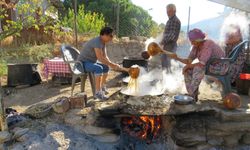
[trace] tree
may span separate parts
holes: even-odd
[[[7,3],[5,1],[1,1],[0,5],[5,6],[4,8],[0,10],[0,20],[5,19],[5,22],[3,26],[3,30],[0,34],[0,40],[2,40],[7,37],[13,35],[18,35],[22,29],[26,29],[32,27],[33,27],[38,30],[40,26],[44,26],[46,31],[54,27],[52,22],[55,21],[50,17],[46,15],[43,15],[43,11],[50,11],[54,13],[55,11],[55,7],[51,5],[49,5],[45,8],[40,7],[44,4],[41,3],[44,1],[36,0],[29,0],[28,2],[25,0],[19,0],[17,4]],[[18,13],[15,21],[11,20],[9,16],[8,15],[7,10],[14,8],[19,11],[16,12]]]
[[[78,4],[84,4],[85,8],[85,11],[89,11],[103,14],[104,20],[105,18],[106,25],[116,28],[117,11],[119,11],[119,36],[133,36],[137,35],[144,36],[152,36],[153,33],[158,27],[157,23],[154,22],[148,12],[140,7],[135,5],[129,0],[78,0]],[[64,7],[67,8],[72,8],[71,0],[64,0]]]
[[[88,11],[88,12],[85,11],[84,6],[85,5],[79,5],[78,13],[76,18],[77,22],[77,31],[80,33],[84,33],[99,34],[99,32],[101,29],[101,28],[105,26],[105,23],[103,15],[98,13]],[[73,28],[74,26],[74,11],[73,9],[69,9],[68,12],[69,13],[65,16],[61,22],[61,25],[67,27]]]

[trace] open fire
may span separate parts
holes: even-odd
[[[156,139],[159,134],[159,132],[161,128],[161,121],[162,123],[160,116],[132,116],[130,117],[123,117],[121,121],[122,130],[129,135],[140,139],[142,140],[146,140],[149,144],[150,142],[151,144],[152,140]]]

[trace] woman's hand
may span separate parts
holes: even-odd
[[[173,53],[174,54],[169,54],[168,56],[173,59],[177,59],[178,58],[177,54]]]
[[[188,69],[188,65],[184,66],[184,68],[182,70],[182,74],[184,75],[189,68]]]
[[[183,74],[185,74],[188,70],[193,68],[194,66],[191,64],[186,64],[188,65],[184,66],[182,73]]]

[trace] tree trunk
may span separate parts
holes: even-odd
[[[5,111],[3,103],[3,90],[1,84],[1,76],[0,79],[0,123],[1,131],[7,131],[8,129],[5,116]]]

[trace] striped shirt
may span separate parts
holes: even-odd
[[[180,21],[177,17],[176,15],[175,15],[170,18],[169,19],[166,24],[165,29],[163,34],[163,38],[161,42],[162,45],[167,45],[169,43],[176,43],[178,39],[180,31],[181,26],[181,22]]]
[[[190,53],[188,58],[192,60],[196,59],[197,57],[199,61],[199,62],[204,65],[206,65],[207,61],[211,58],[218,58],[225,57],[225,53],[224,52],[220,47],[220,46],[213,41],[208,39],[204,41],[203,45],[199,48],[193,46]]]

